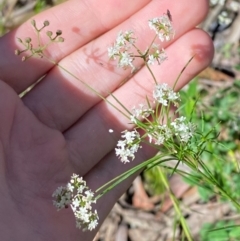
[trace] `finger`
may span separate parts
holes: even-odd
[[[203,1],[197,5],[192,7],[192,11],[188,15],[184,15],[185,7],[190,4],[190,0],[184,0],[180,7],[173,1],[153,1],[140,11],[134,15],[128,20],[111,31],[75,52],[70,56],[59,63],[76,76],[88,83],[91,87],[104,96],[116,89],[123,80],[129,76],[131,70],[119,70],[109,63],[106,51],[109,44],[116,38],[116,34],[122,29],[126,30],[133,27],[138,37],[138,46],[144,50],[152,40],[154,33],[149,28],[147,24],[149,17],[162,15],[164,9],[170,8],[175,19],[175,23],[176,33],[175,40],[185,32],[191,29],[201,21],[207,10],[206,6]],[[100,98],[96,96],[93,92],[86,88],[77,80],[58,68],[54,68],[44,80],[23,99],[25,103],[44,124],[62,131],[67,129],[75,122],[90,108],[94,105],[99,102]],[[162,43],[165,46],[170,43]]]
[[[65,133],[70,153],[70,159],[76,168],[82,175],[96,165],[98,161],[102,158],[114,148],[122,130],[131,128],[134,126],[129,124],[129,119],[124,116],[111,106],[102,101],[90,111],[77,123]],[[198,29],[196,29],[187,33],[167,48],[167,52],[170,58],[160,66],[155,66],[153,69],[156,79],[160,82],[167,83],[172,86],[178,75],[183,68],[193,55],[196,55],[183,73],[177,84],[178,90],[210,63],[213,55],[213,49],[212,42],[207,34]],[[151,100],[151,95],[154,85],[154,83],[147,69],[143,68],[128,82],[123,86],[115,91],[113,94],[127,109],[131,110],[133,106],[137,106],[141,103],[147,105],[146,96]],[[121,109],[121,107],[112,97],[108,97],[108,100]],[[108,130],[113,128],[114,132],[110,134]]]
[[[105,0],[100,2],[96,0],[85,0],[81,1],[77,0],[71,0],[50,9],[34,17],[39,28],[41,27],[44,20],[49,20],[50,24],[48,29],[54,32],[59,29],[63,30],[66,41],[63,43],[56,44],[49,46],[46,53],[49,58],[58,61],[80,47],[123,21],[147,4],[150,0],[139,0],[137,5],[134,1],[120,0],[113,1],[109,0]],[[0,78],[13,87],[16,92],[20,93],[46,73],[53,65],[44,59],[34,58],[29,59],[27,62],[21,63],[21,60],[14,55],[14,51],[18,48],[22,49],[23,47],[18,43],[17,38],[24,38],[28,37],[32,38],[32,42],[35,46],[37,43],[37,35],[29,21],[7,34],[0,39],[0,56],[3,56],[0,60]],[[42,39],[43,43],[49,41],[43,30]]]

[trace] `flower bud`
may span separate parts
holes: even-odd
[[[60,37],[58,38],[58,42],[64,42],[64,38]]]
[[[50,25],[50,22],[47,20],[45,20],[43,24],[44,26],[45,27]]]
[[[26,43],[30,43],[31,42],[31,38],[29,37],[28,36],[25,40]]]
[[[57,30],[56,33],[57,37],[58,36],[62,34],[62,31],[61,30]]]
[[[31,20],[31,24],[35,27],[36,27],[36,22],[33,18],[33,20]]]
[[[48,37],[51,37],[53,33],[51,32],[53,31],[47,31],[46,33]]]

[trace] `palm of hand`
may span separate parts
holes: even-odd
[[[17,95],[9,88],[2,83],[1,86],[4,90],[5,100],[7,104],[3,106],[1,122],[1,151],[0,149],[2,163],[1,168],[2,171],[1,176],[1,192],[3,196],[1,204],[1,215],[5,216],[5,225],[1,226],[2,234],[4,233],[7,240],[11,240],[13,229],[19,230],[24,236],[28,233],[29,239],[25,236],[27,241],[32,237],[30,236],[39,232],[40,236],[34,240],[54,240],[60,235],[65,240],[69,238],[67,235],[69,228],[67,224],[68,222],[72,223],[71,228],[71,234],[73,237],[76,232],[73,215],[69,213],[62,215],[53,208],[51,194],[58,185],[64,185],[63,181],[67,182],[73,170],[69,160],[66,142],[61,132],[50,128],[42,124],[23,103],[19,100]]]

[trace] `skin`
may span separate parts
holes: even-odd
[[[29,37],[36,43],[36,35],[29,21],[0,39],[0,172],[0,226],[1,240],[38,241],[59,241],[92,240],[97,231],[84,233],[75,228],[75,222],[71,209],[65,209],[59,212],[53,207],[51,195],[56,188],[67,183],[73,172],[84,177],[91,189],[94,190],[131,167],[140,163],[153,155],[154,151],[143,147],[138,153],[133,163],[124,165],[115,157],[114,149],[122,130],[133,128],[128,124],[129,120],[103,101],[81,83],[45,59],[32,58],[24,62],[14,55],[14,50],[22,47],[15,39]],[[147,20],[161,15],[170,9],[176,34],[174,40],[163,44],[168,54],[168,60],[160,66],[154,66],[153,71],[158,81],[172,85],[182,68],[194,54],[195,57],[181,77],[177,85],[178,90],[210,63],[213,53],[212,43],[207,34],[195,27],[206,17],[209,1],[201,0],[192,5],[192,0],[152,0],[139,0],[137,5],[135,1],[119,0],[81,0],[70,0],[34,17],[39,28],[46,18],[50,21],[49,29],[53,31],[62,30],[66,42],[52,45],[47,49],[46,54],[87,83],[104,96],[111,91],[129,109],[145,101],[145,97],[152,93],[153,81],[148,71],[144,67],[125,84],[121,85],[122,81],[129,75],[130,70],[121,70],[108,60],[107,48],[114,40],[119,31],[133,29],[138,37],[137,45],[145,49],[152,39],[154,34],[148,27]],[[132,182],[134,176],[124,182],[98,201],[96,208],[102,222],[116,201]],[[46,73],[45,78],[21,100],[17,95],[20,93]],[[109,134],[108,129],[114,129],[113,133]]]

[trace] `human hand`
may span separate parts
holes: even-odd
[[[14,54],[14,50],[19,47],[16,38],[30,37],[36,42],[36,36],[29,21],[0,39],[0,139],[1,183],[0,231],[2,241],[10,240],[59,241],[92,240],[96,232],[87,232],[83,233],[75,228],[75,220],[70,208],[58,213],[52,204],[52,193],[59,186],[65,185],[73,172],[83,176],[92,190],[94,190],[126,170],[130,165],[123,165],[115,156],[114,149],[121,131],[129,127],[129,121],[74,78],[44,59],[32,58],[23,63]],[[152,82],[148,72],[143,68],[125,84],[119,87],[123,80],[129,76],[129,71],[117,69],[108,61],[107,48],[114,40],[120,30],[133,29],[139,38],[138,43],[144,49],[152,39],[153,33],[148,29],[147,20],[161,15],[169,9],[173,17],[173,23],[176,33],[174,41],[164,43],[168,54],[168,59],[158,71],[159,66],[153,67],[156,79],[172,85],[182,68],[193,55],[196,55],[189,67],[185,70],[177,85],[178,89],[182,87],[211,61],[213,50],[209,37],[203,32],[195,27],[204,17],[208,8],[208,1],[202,0],[194,4],[189,0],[184,0],[178,3],[173,0],[140,0],[136,1],[116,0],[106,0],[102,1],[92,0],[85,1],[71,0],[33,17],[40,26],[45,19],[50,21],[50,30],[61,29],[66,42],[50,46],[46,52],[49,57],[57,61],[69,71],[87,83],[105,97],[110,91],[129,109],[144,101],[147,93],[151,92]],[[116,201],[130,184],[134,177],[132,177],[98,200],[96,208],[102,222]],[[132,165],[135,165],[147,159],[154,153],[142,147]],[[34,83],[43,75],[47,76],[21,99],[17,95]],[[109,128],[114,130],[113,134],[108,133]]]

